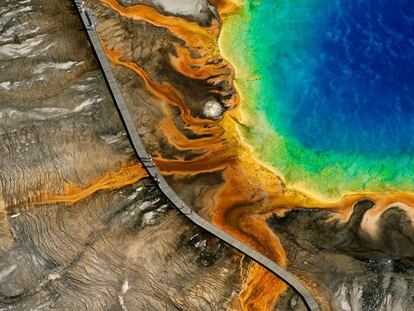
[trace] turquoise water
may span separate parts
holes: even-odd
[[[336,194],[350,191],[373,190],[413,190],[414,152],[414,16],[414,1],[390,0],[363,1],[290,0],[263,0],[259,1],[247,1],[243,11],[234,24],[238,24],[230,44],[234,46],[233,56],[238,66],[247,66],[259,79],[243,88],[255,96],[249,100],[254,113],[264,114],[274,133],[268,137],[259,137],[260,129],[250,131],[246,136],[264,158],[279,170],[287,180],[327,194]]]

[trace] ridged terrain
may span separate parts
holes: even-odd
[[[206,310],[229,309],[237,302],[237,293],[241,287],[240,277],[247,268],[248,260],[191,224],[171,208],[134,156],[115,108],[82,27],[79,18],[70,1],[33,0],[4,2],[0,8],[0,120],[0,212],[0,308],[11,310],[169,310]]]

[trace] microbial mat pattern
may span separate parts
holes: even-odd
[[[266,120],[266,124],[254,119],[257,127],[269,126],[268,136],[261,133],[247,135],[251,143],[258,146],[260,156],[279,170],[286,180],[328,197],[337,197],[345,193],[363,191],[414,190],[413,168],[414,132],[413,116],[414,112],[414,7],[410,1],[330,1],[319,0],[301,1],[266,1],[247,1],[242,12],[230,22],[232,30],[228,32],[224,44],[231,59],[242,68],[241,72],[249,76],[241,82],[241,89],[251,109]]]

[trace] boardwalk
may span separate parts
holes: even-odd
[[[320,309],[315,299],[307,288],[291,273],[287,271],[273,261],[259,253],[250,247],[236,239],[200,216],[184,203],[172,189],[160,173],[152,161],[151,157],[147,152],[138,133],[113,73],[111,65],[105,53],[95,29],[97,21],[92,11],[85,8],[80,0],[75,0],[75,3],[84,25],[93,48],[95,52],[115,103],[118,109],[133,149],[139,158],[149,174],[156,182],[161,191],[168,199],[173,206],[192,222],[224,242],[238,250],[276,275],[294,289],[302,298],[308,309],[312,311],[319,311]]]

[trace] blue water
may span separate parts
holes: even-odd
[[[320,6],[312,6],[312,10],[302,15],[308,17],[307,21],[291,20],[291,27],[298,32],[274,35],[275,40],[280,40],[281,35],[296,37],[287,41],[290,45],[282,50],[275,45],[269,72],[273,81],[273,87],[277,100],[266,103],[267,114],[277,132],[298,142],[305,147],[315,151],[329,151],[377,156],[410,153],[414,151],[414,0],[375,0],[360,1],[342,0],[332,1],[320,0]]]

